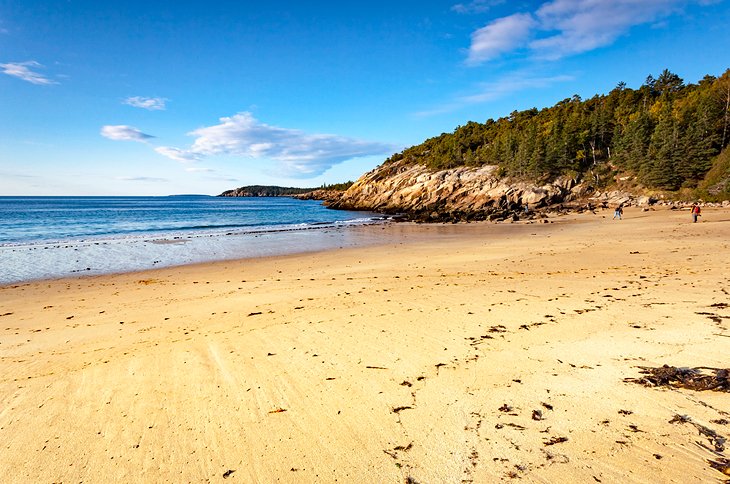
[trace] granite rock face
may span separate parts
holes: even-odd
[[[318,189],[305,193],[296,195],[292,195],[292,197],[301,200],[321,200],[325,202],[325,205],[329,205],[340,200],[344,192],[345,191],[340,190],[328,189]]]
[[[539,186],[523,182],[516,182],[497,176],[497,166],[465,167],[434,171],[422,165],[395,163],[381,166],[360,177],[338,200],[330,201],[327,205],[335,209],[368,210],[386,213],[405,213],[414,218],[435,219],[452,218],[477,220],[492,218],[496,215],[502,218],[524,212],[524,206],[535,209],[569,201],[582,196],[590,189],[569,178],[560,178],[551,183]]]

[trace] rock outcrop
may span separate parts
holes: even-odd
[[[302,194],[292,195],[292,197],[301,200],[320,200],[325,202],[325,205],[329,205],[333,204],[341,199],[344,193],[344,190],[327,189],[316,189]]]
[[[402,213],[415,220],[496,220],[523,216],[526,205],[533,210],[582,198],[593,189],[570,178],[561,178],[541,186],[518,181],[513,181],[497,176],[497,166],[464,167],[435,171],[421,165],[400,162],[383,165],[363,175],[337,200],[326,203],[332,209],[367,210],[385,213]]]

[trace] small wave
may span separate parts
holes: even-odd
[[[301,231],[381,223],[387,221],[388,217],[374,216],[328,222],[307,222],[303,223],[274,225],[270,224],[252,225],[229,224],[180,226],[172,228],[129,231],[124,233],[70,237],[65,239],[16,241],[0,243],[0,248],[5,249],[26,248],[30,249],[41,248],[71,248],[81,245],[95,245],[122,242],[153,242],[166,241],[181,242],[187,239],[203,237],[236,236],[294,231]]]

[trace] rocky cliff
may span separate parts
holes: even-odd
[[[319,200],[324,201],[326,206],[328,206],[340,200],[345,190],[329,189],[316,189],[302,194],[292,195],[292,197],[301,200]]]
[[[588,194],[593,189],[570,178],[560,178],[551,183],[539,186],[523,182],[509,180],[497,175],[497,166],[465,167],[434,171],[422,165],[397,162],[382,165],[360,177],[338,200],[327,202],[328,207],[337,209],[368,210],[386,213],[403,213],[416,220],[496,220],[523,215],[525,204],[533,210],[578,199]]]

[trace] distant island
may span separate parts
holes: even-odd
[[[257,185],[251,185],[225,191],[217,196],[222,197],[288,197],[305,195],[320,191],[343,191],[350,187],[354,182],[348,181],[349,182],[334,184],[326,184],[319,187],[306,188]],[[306,198],[314,198],[312,197],[303,197]]]

